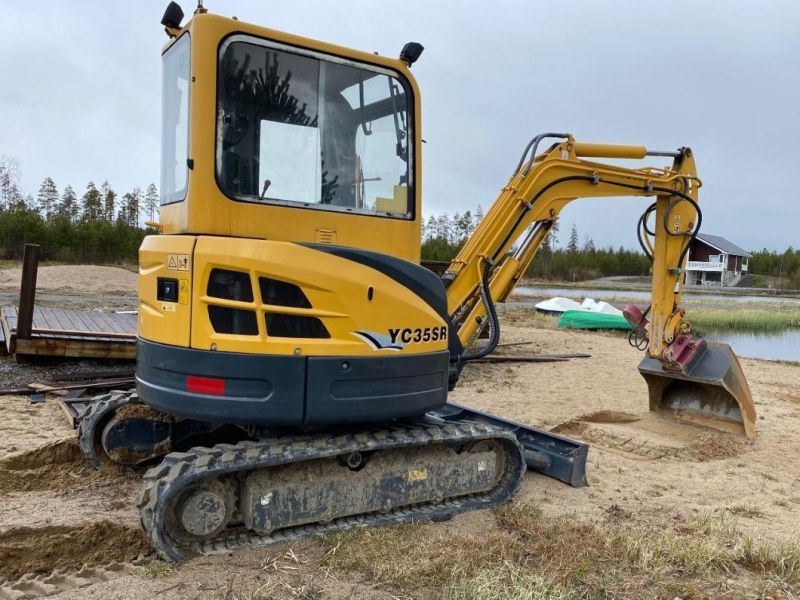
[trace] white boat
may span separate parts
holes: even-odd
[[[542,301],[536,304],[535,307],[538,311],[548,314],[560,314],[568,310],[573,310],[580,309],[581,305],[574,300],[561,297],[556,297],[548,300]]]
[[[548,314],[561,314],[569,310],[607,314],[611,315],[622,316],[622,311],[616,308],[604,301],[597,302],[591,298],[585,298],[581,304],[576,301],[568,298],[559,297],[555,297],[550,299],[539,302],[534,307],[539,311]]]
[[[582,310],[590,312],[596,312],[613,315],[622,316],[622,311],[604,301],[597,302],[591,298],[586,298],[581,304],[579,310]]]

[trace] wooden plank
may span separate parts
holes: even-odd
[[[24,249],[19,304],[19,311],[17,327],[17,339],[26,339],[30,338],[33,325],[33,318],[35,299],[39,251],[39,246],[35,244],[25,244]]]
[[[7,319],[7,310],[10,312],[11,307],[3,307],[2,311],[0,311],[0,327],[2,327],[5,340],[5,346],[7,354],[13,354],[14,348],[14,338],[12,335],[12,330]]]
[[[104,350],[102,344],[116,343],[131,345],[135,344],[137,337],[138,316],[129,314],[105,313],[85,311],[77,311],[51,308],[35,307],[30,338],[42,343],[36,346],[24,345],[23,353],[54,356],[64,356],[64,344],[56,344],[51,347],[41,344],[48,341],[71,342],[79,344],[95,343],[101,345],[87,348],[86,352],[76,350],[74,344],[70,346],[70,356],[84,357],[113,356],[120,354],[124,357],[131,357],[131,350]],[[4,307],[0,313],[0,324],[9,350],[16,342],[16,328],[18,320],[18,311],[13,307]]]
[[[6,307],[4,313],[10,329],[13,335],[15,335],[17,322],[17,311],[16,307]]]
[[[70,425],[74,428],[76,428],[88,407],[90,403],[90,401],[86,399],[74,398],[59,398],[58,401],[59,406],[64,413]]]
[[[93,312],[82,312],[77,314],[87,326],[87,330],[105,333],[121,333],[125,334],[136,335],[137,319],[131,319],[130,316],[122,315],[118,315],[115,313]]]
[[[71,323],[66,317],[62,318],[63,309],[59,309],[50,309],[47,315],[43,315],[43,328],[58,329],[66,329],[71,328]],[[36,328],[39,329],[38,325]]]
[[[128,342],[112,341],[90,341],[63,339],[34,338],[27,340],[16,340],[16,355],[56,356],[82,358],[97,358],[136,359],[136,344]]]
[[[74,338],[84,340],[88,338],[96,338],[100,337],[124,341],[136,341],[136,334],[109,332],[103,332],[99,335],[95,335],[94,332],[78,330],[52,329],[46,329],[34,328],[33,333],[43,336],[53,336]]]
[[[77,412],[73,412],[72,408],[69,402],[65,401],[65,399],[61,398],[58,401],[58,405],[64,413],[71,427],[74,429],[76,425]]]
[[[565,358],[533,356],[508,356],[490,355],[483,358],[471,360],[470,362],[477,363],[510,363],[514,362],[527,363],[567,362],[569,359]]]
[[[135,368],[132,366],[128,368],[119,368],[110,370],[106,369],[84,370],[74,373],[60,375],[53,377],[53,381],[60,382],[79,382],[83,384],[94,383],[101,383],[101,380],[124,379],[129,379],[135,377]]]
[[[62,319],[61,313],[64,312],[60,309],[48,309],[47,311],[43,311],[41,317],[41,326],[36,321],[34,324],[34,328],[38,334],[39,329],[64,329],[67,322],[66,319]],[[40,333],[38,337],[42,337]]]
[[[52,393],[59,396],[65,396],[69,393],[67,391],[61,388],[53,387],[45,384],[39,383],[31,383],[27,386],[36,392],[47,393]]]
[[[115,333],[131,333],[125,329],[120,319],[118,319],[114,313],[95,313],[93,316],[100,322],[104,323],[105,325],[104,331]]]
[[[115,387],[120,387],[125,388],[135,384],[135,378],[131,377],[127,378],[118,378],[99,382],[87,383],[83,382],[78,384],[65,385],[61,386],[47,386],[49,391],[55,390],[96,389],[111,389]],[[30,386],[22,388],[13,388],[0,390],[0,395],[28,395],[40,391]],[[43,384],[32,384],[36,386]]]
[[[83,318],[84,313],[81,311],[68,311],[61,309],[59,316],[61,317],[62,327],[65,331],[72,330],[84,332],[82,339],[86,339],[86,334],[94,334],[99,328],[88,319]],[[98,338],[94,341],[100,341]]]
[[[75,320],[79,322],[82,326],[78,328],[87,331],[91,331],[100,330],[104,331],[108,329],[108,324],[102,322],[94,316],[99,313],[80,312],[82,313],[75,313]]]

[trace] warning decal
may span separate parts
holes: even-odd
[[[174,271],[190,271],[190,254],[168,254],[167,269]]]

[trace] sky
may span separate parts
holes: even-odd
[[[799,247],[800,239],[800,97],[800,3],[796,0],[606,0],[469,2],[408,0],[401,3],[379,1],[205,0],[209,11],[354,48],[396,57],[406,41],[420,41],[426,50],[412,69],[422,90],[423,202],[425,215],[489,207],[508,178],[529,138],[543,131],[568,131],[581,140],[646,145],[649,149],[693,148],[704,185],[700,192],[705,232],[720,235],[747,249]],[[81,194],[88,182],[108,179],[119,194],[159,180],[161,47],[167,39],[159,23],[167,0],[0,1],[0,153],[19,161],[23,191],[35,195],[42,178],[52,176],[60,190],[69,183]],[[563,246],[574,223],[582,239],[590,235],[597,246],[636,246],[635,224],[648,199],[578,200],[562,211],[559,239]],[[188,19],[196,2],[180,1]],[[667,159],[655,158],[649,164],[665,167]]]

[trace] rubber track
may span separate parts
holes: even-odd
[[[526,467],[521,446],[512,433],[485,423],[462,422],[437,425],[428,424],[392,427],[385,429],[364,429],[338,435],[324,434],[279,438],[257,442],[246,441],[234,445],[222,444],[209,448],[196,447],[185,453],[171,453],[146,473],[138,502],[141,523],[146,534],[158,553],[167,560],[179,561],[191,554],[212,554],[259,547],[365,526],[382,526],[445,518],[467,511],[493,507],[506,501],[520,488]],[[399,508],[387,513],[372,513],[340,518],[325,524],[313,524],[288,528],[265,534],[253,532],[242,527],[225,530],[215,538],[187,545],[169,538],[164,524],[173,499],[177,499],[182,491],[201,479],[279,465],[331,457],[352,452],[418,447],[436,444],[463,443],[495,438],[506,448],[506,469],[500,481],[492,490],[443,501]]]
[[[97,452],[98,444],[98,427],[120,407],[127,404],[140,404],[137,393],[132,389],[131,391],[114,391],[93,398],[86,413],[81,419],[77,431],[77,436],[82,450],[88,461],[98,470],[101,466],[102,462]]]

